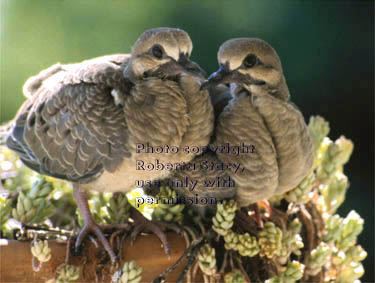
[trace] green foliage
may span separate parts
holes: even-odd
[[[326,243],[322,242],[318,245],[318,247],[311,251],[308,261],[307,267],[309,275],[314,275],[318,274],[325,263],[328,262],[331,252],[330,248]]]
[[[289,258],[292,253],[298,256],[302,255],[300,250],[304,247],[304,244],[302,238],[300,234],[302,226],[302,225],[298,218],[295,218],[294,220],[289,223],[289,226],[287,230],[283,232],[283,234],[281,244],[281,248],[279,256],[279,262],[283,264],[287,262]]]
[[[251,236],[247,233],[243,234],[240,234],[238,237],[239,241],[236,247],[236,249],[239,253],[241,256],[245,256],[252,257],[259,253],[259,247],[256,238]]]
[[[304,269],[304,265],[297,261],[293,261],[289,263],[284,271],[280,272],[280,274],[268,280],[266,280],[266,283],[290,283],[295,282],[301,279],[303,275]]]
[[[62,283],[73,282],[79,279],[80,272],[80,268],[76,266],[70,265],[64,265],[57,273],[56,283]]]
[[[346,176],[340,172],[337,172],[332,176],[330,184],[321,186],[320,192],[324,200],[327,212],[331,213],[329,214],[335,213],[339,206],[344,202],[345,198],[346,192],[350,185]]]
[[[310,121],[308,126],[311,134],[313,138],[315,151],[315,157],[314,168],[318,167],[320,165],[322,158],[324,155],[324,151],[322,147],[323,143],[323,141],[328,134],[330,130],[329,125],[329,123],[319,116],[311,116]]]
[[[282,232],[274,223],[270,222],[266,222],[264,226],[264,229],[260,232],[258,234],[259,239],[258,240],[260,248],[260,254],[262,257],[266,257],[271,258],[276,255],[280,255],[282,246],[282,240],[283,234]]]
[[[83,221],[78,213],[77,206],[73,198],[72,191],[72,185],[68,182],[50,177],[40,175],[29,169],[23,165],[15,153],[11,151],[4,146],[0,146],[1,175],[4,180],[4,187],[6,194],[0,195],[0,228],[5,234],[10,236],[12,234],[7,223],[12,218],[25,224],[34,225],[46,224],[48,219],[48,225],[57,228],[70,230],[75,227],[75,220],[78,216],[78,223],[83,226]],[[119,193],[112,194],[94,193],[89,193],[89,205],[95,220],[98,223],[108,224],[117,223],[124,223],[128,221],[129,215],[130,204],[125,194]]]
[[[259,227],[255,219],[247,224],[253,227],[238,227],[236,215],[242,213],[241,222],[251,218],[254,212],[243,208],[239,211],[234,200],[225,201],[217,206],[216,214],[212,219],[212,228],[224,244],[221,248],[226,250],[232,257],[238,257],[238,265],[243,261],[253,262],[254,266],[265,265],[265,271],[261,272],[265,282],[292,282],[317,276],[324,271],[325,280],[340,282],[353,282],[361,277],[364,272],[361,262],[367,255],[363,248],[357,244],[357,237],[363,230],[364,220],[353,210],[344,219],[335,213],[343,202],[350,183],[344,173],[343,167],[348,161],[353,149],[352,142],[342,137],[333,143],[326,135],[329,130],[328,124],[323,118],[317,117],[310,120],[309,128],[312,133],[316,147],[314,168],[295,189],[270,201],[270,214],[266,208],[257,212],[264,221],[264,228]],[[76,207],[72,194],[72,187],[70,183],[36,174],[21,164],[16,155],[0,145],[1,175],[5,193],[0,196],[0,226],[3,236],[10,236],[12,227],[8,224],[12,218],[29,225],[47,225],[62,229],[73,229],[77,220]],[[89,193],[89,205],[96,222],[106,224],[128,222],[130,206],[136,196],[146,196],[138,189],[129,194],[115,193],[116,194]],[[183,216],[193,220],[194,224],[202,224],[200,219],[191,208],[183,211],[185,205],[177,204],[163,203],[162,198],[175,199],[177,193],[164,186],[155,198],[160,203],[139,207],[142,213],[152,215],[153,219],[182,224]],[[225,282],[243,282],[245,274],[236,266],[219,275],[216,263],[216,250],[207,244],[198,251],[198,263],[205,276],[215,277],[220,275]],[[142,269],[135,266],[134,261],[124,265],[123,269],[114,273],[115,282],[139,282]],[[78,278],[79,270],[71,266],[65,266],[58,274],[57,282],[64,282]],[[32,252],[43,261],[49,259],[48,246],[43,246],[46,242],[36,242]],[[316,230],[307,230],[306,221],[310,221]],[[282,202],[287,203],[288,210],[281,207]],[[78,218],[78,223],[82,223],[82,219]]]
[[[315,174],[316,173],[312,172],[310,174],[306,176],[298,186],[294,189],[290,191],[285,194],[285,198],[288,202],[298,204],[302,204],[307,203],[310,199],[309,194],[312,188],[312,184],[313,184],[316,178]]]
[[[53,190],[52,183],[47,181],[42,177],[37,181],[33,184],[29,192],[25,195],[27,191],[21,191],[18,196],[16,204],[16,207],[12,209],[12,217],[17,220],[25,224],[29,224],[42,223],[47,219],[55,213],[50,202],[50,195]]]
[[[347,216],[342,222],[342,228],[341,233],[339,237],[336,241],[335,244],[337,248],[345,251],[346,250],[355,243],[358,236],[362,231],[363,229],[364,221],[355,211],[351,211]]]
[[[4,229],[3,227],[6,222],[10,219],[11,215],[12,208],[11,205],[12,201],[11,199],[7,199],[3,197],[0,197],[0,229]]]
[[[228,230],[224,237],[225,243],[225,248],[228,250],[237,250],[237,246],[239,242],[239,235],[231,230]]]
[[[237,209],[237,205],[235,201],[233,200],[229,200],[231,201],[222,201],[224,202],[217,205],[217,209],[215,217],[212,218],[213,226],[212,225],[213,230],[217,232],[220,235],[225,236],[233,225],[233,221],[235,217],[235,213]]]
[[[238,269],[234,269],[234,270],[226,274],[225,274],[224,278],[224,282],[227,283],[244,283],[246,282],[244,276]]]
[[[207,244],[200,248],[198,255],[198,260],[199,266],[202,272],[207,275],[211,276],[215,275],[216,271],[216,264],[215,249],[214,249],[208,244]]]
[[[48,241],[46,240],[42,241],[38,240],[35,241],[34,240],[31,248],[31,251],[32,255],[38,259],[38,261],[42,263],[45,262],[49,261],[51,258],[51,250],[48,245]]]
[[[353,282],[361,277],[364,272],[361,262],[367,255],[363,248],[356,244],[358,235],[363,231],[364,220],[353,210],[344,219],[335,213],[340,206],[344,202],[346,193],[349,187],[349,182],[343,171],[343,167],[348,161],[353,150],[353,142],[343,137],[333,142],[326,136],[329,131],[329,124],[321,117],[311,117],[309,127],[315,143],[315,160],[313,170],[301,182],[296,188],[283,195],[273,197],[270,201],[270,211],[278,210],[277,214],[285,214],[285,218],[280,218],[276,215],[272,217],[265,223],[263,229],[256,228],[252,233],[238,233],[233,223],[235,204],[218,206],[212,227],[217,234],[224,237],[224,246],[227,251],[236,252],[243,257],[247,256],[256,261],[259,260],[258,254],[264,263],[273,262],[279,272],[274,276],[271,269],[269,273],[270,277],[266,282],[294,282],[299,280],[304,276],[305,280],[319,275],[324,270],[325,280],[340,282]],[[284,212],[277,209],[283,200],[289,203],[288,210]],[[306,242],[311,242],[317,241],[316,245],[309,251]],[[304,227],[307,220],[313,228]],[[269,218],[269,212],[263,214],[263,218]],[[291,216],[296,213],[300,217]],[[322,226],[315,226],[318,222]],[[304,224],[300,220],[304,218]],[[295,258],[299,260],[290,261]],[[302,263],[306,263],[306,268]],[[317,229],[321,227],[322,231]]]
[[[105,217],[105,221],[109,224],[122,223],[128,222],[128,220],[130,216],[130,207],[131,207],[126,196],[126,194],[122,193],[114,193],[107,203],[106,202],[106,207],[108,212],[108,216]]]
[[[112,277],[112,282],[115,283],[136,283],[140,282],[142,278],[141,275],[143,268],[136,265],[135,261],[131,261],[129,262],[125,262],[122,269],[115,272]]]
[[[342,136],[334,143],[330,141],[321,164],[317,171],[317,175],[321,182],[328,182],[335,174],[339,170],[340,170],[343,165],[348,162],[353,150],[353,143],[349,140]]]
[[[152,220],[159,220],[167,222],[172,222],[176,223],[181,224],[183,219],[183,215],[182,212],[185,206],[186,205],[180,204],[169,203],[169,201],[176,200],[177,196],[175,191],[172,190],[168,187],[161,187],[160,192],[156,195],[155,199],[160,199],[158,204],[153,211],[152,216]]]

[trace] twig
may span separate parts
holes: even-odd
[[[273,207],[272,210],[271,216],[270,217],[271,221],[276,222],[274,223],[279,225],[276,225],[283,229],[281,230],[286,230],[286,225],[288,222],[288,217],[287,213],[284,212],[278,209]]]
[[[256,223],[257,223],[258,228],[263,229],[263,222],[261,218],[261,214],[260,209],[258,204],[257,202],[254,206],[254,209],[255,215],[254,215]]]
[[[247,282],[251,282],[250,278],[249,277],[242,264],[242,262],[240,258],[239,257],[235,257],[236,260],[242,273],[243,273],[246,278]]]
[[[69,236],[73,235],[75,233],[72,231],[65,230],[54,228],[50,228],[33,226],[21,223],[21,228],[26,230],[27,231],[31,230],[32,231],[43,231],[48,232],[55,233],[60,235]]]
[[[202,225],[201,221],[198,221],[198,224],[201,230],[201,234],[204,235],[206,234],[206,231],[203,224]]]
[[[306,230],[306,234],[307,248],[304,252],[304,264],[306,267],[308,260],[309,256],[313,248],[314,242],[313,235],[315,235],[315,228],[312,222],[312,218],[310,214],[307,210],[304,205],[300,205],[300,218],[302,223],[303,223]],[[303,279],[305,281],[307,280],[309,275],[305,271]]]
[[[195,280],[198,270],[199,266],[199,262],[197,261],[196,261],[192,269],[193,269],[193,273],[192,271],[193,275],[193,280]]]
[[[184,229],[183,231],[183,235],[186,243],[186,247],[189,247],[190,245],[190,241],[186,231]],[[191,269],[189,269],[187,273],[187,282],[190,283],[191,283],[192,276],[191,271]]]
[[[226,265],[227,264],[228,252],[229,254],[228,250],[226,250],[224,256],[224,257],[221,268],[220,269],[219,273],[224,274]]]
[[[196,258],[196,255],[200,247],[203,245],[204,241],[204,237],[200,237],[200,238],[196,240],[197,242],[195,245],[193,240],[192,246],[194,246],[194,248],[192,248],[190,252],[187,256],[187,263],[184,267],[178,278],[177,283],[182,283],[186,273],[190,268],[193,264]]]
[[[306,207],[309,211],[313,219],[313,223],[315,224],[317,232],[319,232],[316,234],[320,237],[323,232],[324,228],[324,222],[323,218],[321,214],[314,203],[310,201],[306,205]],[[316,245],[318,244],[317,242]]]
[[[193,241],[197,239],[197,238],[195,234],[191,228],[191,227],[186,226],[186,227],[183,228],[187,231],[188,231],[193,240]]]
[[[205,238],[201,237],[192,242],[191,244],[184,252],[180,257],[173,265],[169,267],[161,274],[156,278],[153,281],[154,283],[159,282],[163,282],[161,281],[165,280],[165,276],[169,273],[174,270],[183,259],[186,256],[191,253],[192,250],[201,243],[204,239]]]
[[[190,241],[186,231],[184,229],[183,233],[182,233],[186,243],[186,247],[189,247],[190,245]]]
[[[123,251],[123,247],[125,240],[128,235],[126,234],[124,234],[122,238],[121,236],[120,247],[119,251]],[[120,252],[119,257],[119,261],[122,262],[123,260],[123,254],[124,253]]]
[[[230,263],[232,270],[234,269],[233,254],[231,250],[229,254],[230,256]]]
[[[66,252],[65,259],[65,263],[68,264],[71,254],[71,245],[73,236],[70,236],[68,239],[67,243]]]

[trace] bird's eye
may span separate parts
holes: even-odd
[[[243,61],[243,65],[247,68],[251,68],[255,66],[258,62],[258,61],[257,57],[253,54],[249,54]]]
[[[161,46],[159,45],[154,45],[152,48],[152,52],[153,56],[157,58],[157,59],[161,59],[163,56],[163,50]]]

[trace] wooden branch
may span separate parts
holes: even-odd
[[[48,262],[43,264],[39,272],[34,272],[32,266],[31,241],[23,242],[11,240],[9,241],[3,239],[0,245],[0,281],[12,283],[17,282],[44,282],[54,277],[56,268],[65,261],[66,247],[67,243],[60,243],[53,240],[49,241],[49,246],[51,249],[52,257]],[[132,246],[129,239],[125,240],[122,252],[123,259],[126,261],[135,260],[137,265],[143,267],[142,278],[142,282],[150,282],[157,277],[167,268],[177,261],[187,247],[183,237],[174,233],[167,233],[167,237],[171,248],[171,255],[169,260],[162,247],[158,238],[154,235],[139,235]],[[94,244],[87,240],[85,243],[88,247],[84,254],[88,257],[82,256],[71,256],[69,264],[80,267],[80,279],[75,282],[110,282],[112,274],[118,269],[122,268],[122,262],[120,267],[111,267],[111,264],[102,265],[99,261],[97,255],[101,248],[96,248]],[[185,258],[175,269],[166,276],[166,282],[176,282],[176,281],[186,262]]]

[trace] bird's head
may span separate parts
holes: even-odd
[[[265,90],[270,93],[282,99],[289,99],[289,93],[285,81],[280,60],[275,50],[263,40],[255,38],[238,38],[227,41],[221,45],[218,55],[219,70],[209,76],[208,81],[203,84],[201,88],[207,88],[212,85],[220,84],[221,83],[226,84],[230,83],[235,85],[236,93],[244,90],[250,93],[259,93]]]
[[[192,51],[192,42],[188,34],[182,30],[174,28],[156,28],[145,31],[137,40],[132,49],[130,61],[128,65],[124,70],[124,76],[134,82],[137,80],[147,77],[157,77],[165,79],[174,79],[184,72],[204,78],[205,74],[198,64],[190,60],[190,56]]]

